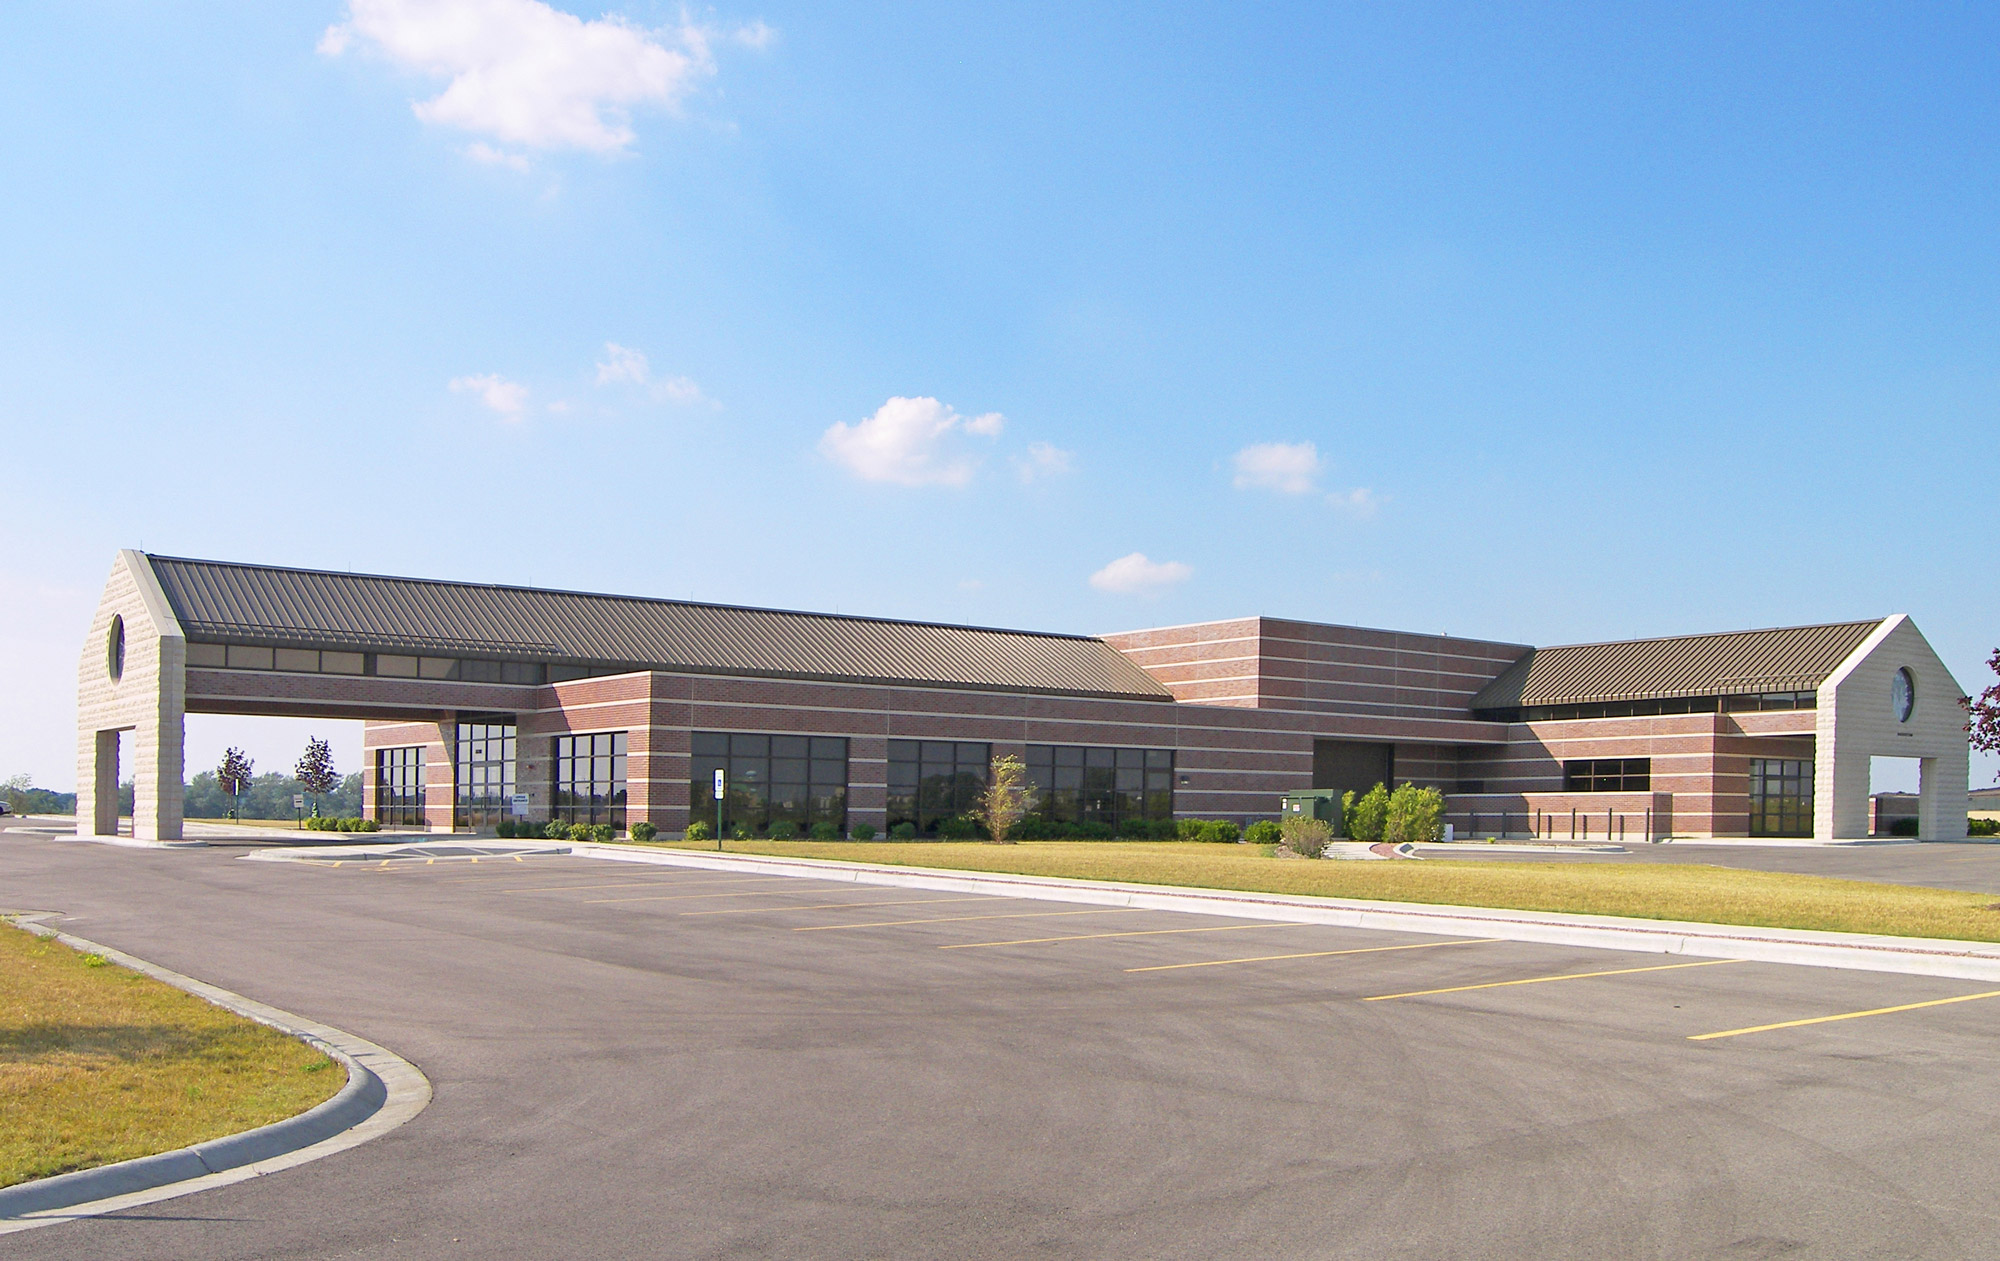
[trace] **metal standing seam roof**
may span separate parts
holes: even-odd
[[[1533,649],[1480,691],[1470,703],[1475,710],[1592,702],[1742,694],[1816,689],[1882,622],[1875,620]]]
[[[1168,690],[1105,642],[1089,637],[515,587],[282,568],[148,555],[147,559],[186,633],[193,638],[617,665],[710,674],[813,679],[1171,701]]]

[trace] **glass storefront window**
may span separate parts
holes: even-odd
[[[756,834],[767,834],[772,823],[783,820],[793,823],[802,834],[815,823],[830,823],[845,833],[848,783],[848,741],[843,737],[740,733],[696,732],[692,734],[690,819],[713,823],[717,814],[712,782],[717,768],[728,773],[722,819],[725,833],[741,825]]]
[[[516,755],[517,729],[511,719],[456,723],[454,747],[455,783],[454,806],[454,828],[488,828],[507,817],[508,799],[516,792]]]
[[[981,742],[890,740],[888,757],[887,826],[908,822],[914,824],[920,834],[932,834],[941,820],[968,815],[989,780],[991,745]]]
[[[420,746],[410,747],[376,749],[376,821],[385,825],[422,828],[426,823],[424,808],[424,749]]]
[[[1749,833],[1754,836],[1787,837],[1810,837],[1813,831],[1814,762],[1810,759],[1751,759],[1749,778]]]
[[[605,823],[622,830],[626,825],[627,787],[627,732],[619,731],[558,737],[555,742],[554,780],[551,801],[552,817],[570,823]]]
[[[1174,816],[1174,750],[1040,745],[1025,746],[1028,781],[1039,791],[1034,812],[1055,822],[1100,822],[1114,828],[1128,818],[1167,819]]]

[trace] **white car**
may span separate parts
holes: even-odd
[[[0,816],[5,816],[12,813],[11,808],[8,803],[4,801],[0,801]]]

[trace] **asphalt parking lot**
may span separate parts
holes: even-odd
[[[37,1258],[544,1257],[1988,1257],[2000,1225],[1995,1028],[2000,1002],[1971,982],[1388,933],[549,857],[498,861],[245,863],[242,847],[142,852],[0,832],[0,904],[69,913],[69,930],[376,1040],[418,1063],[437,1087],[430,1109],[383,1140],[280,1174],[110,1217],[0,1237],[0,1256]]]

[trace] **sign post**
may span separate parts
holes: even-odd
[[[722,848],[723,808],[726,791],[726,771],[718,766],[713,775],[713,794],[716,805],[716,849],[719,853]]]

